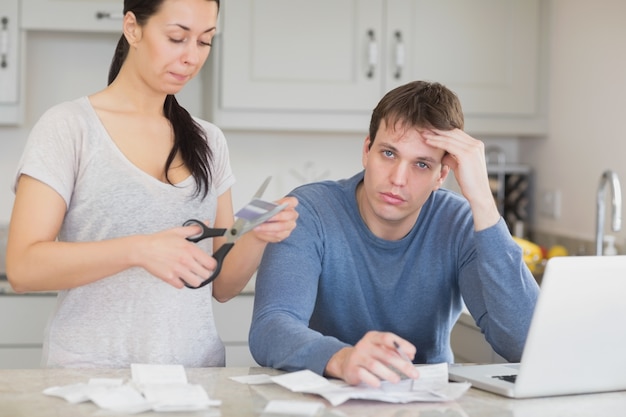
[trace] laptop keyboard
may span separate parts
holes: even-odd
[[[516,374],[512,375],[496,375],[492,377],[495,378],[505,381],[513,383],[515,383],[517,375]]]

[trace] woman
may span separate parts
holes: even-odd
[[[210,253],[225,241],[223,237],[194,244],[185,239],[199,232],[199,226],[180,227],[188,218],[201,218],[214,227],[227,228],[234,222],[230,188],[234,182],[224,135],[215,125],[192,117],[176,101],[174,96],[201,68],[208,56],[216,29],[219,0],[125,0],[124,5],[123,34],[116,49],[109,76],[109,85],[98,93],[58,105],[47,111],[33,128],[18,169],[7,253],[7,275],[16,292],[60,290],[57,307],[45,335],[43,365],[51,367],[126,367],[133,363],[175,363],[190,367],[224,366],[224,348],[214,326],[211,296],[223,302],[238,294],[253,274],[268,242],[279,242],[290,234],[297,218],[295,198],[282,199],[289,207],[241,238],[227,256],[217,281],[198,289],[185,288],[185,283],[196,288],[217,266]]]

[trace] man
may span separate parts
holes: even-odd
[[[538,286],[523,261],[521,249],[513,240],[497,209],[489,186],[483,143],[463,132],[463,115],[457,96],[441,84],[416,81],[389,91],[374,109],[362,156],[364,170],[349,179],[308,184],[292,191],[298,199],[299,225],[282,244],[268,246],[257,274],[254,314],[249,338],[251,351],[258,364],[291,371],[307,369],[354,384],[364,383],[378,387],[382,379],[397,383],[401,374],[417,379],[418,373],[407,357],[416,363],[453,362],[453,355],[449,344],[450,333],[465,304],[495,351],[510,361],[519,361],[538,294]],[[464,197],[440,187],[452,169]]]

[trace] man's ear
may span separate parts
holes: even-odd
[[[123,33],[126,38],[128,43],[132,46],[141,39],[141,28],[137,21],[136,17],[133,12],[128,11],[125,15],[123,19]]]
[[[366,168],[368,155],[369,155],[370,147],[371,140],[369,134],[365,139],[363,146],[362,155],[362,162],[363,168]]]
[[[437,185],[436,189],[438,189],[442,186],[450,171],[450,167],[447,165],[442,165],[441,171],[440,173],[440,177],[438,181],[438,185]]]

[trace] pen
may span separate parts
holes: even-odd
[[[396,351],[404,360],[410,363],[412,363],[412,362],[408,356],[400,349],[400,345],[395,341],[393,343]]]
[[[413,364],[409,357],[400,349],[400,345],[395,341],[393,342],[395,350],[402,359],[412,364],[413,366]],[[413,390],[414,380],[401,372],[400,373],[400,374],[407,378],[411,379],[411,385],[410,383],[409,391]]]

